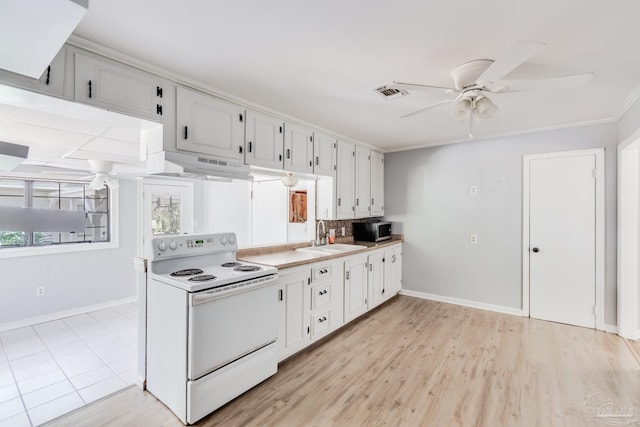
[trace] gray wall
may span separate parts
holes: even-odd
[[[133,270],[133,260],[136,250],[136,182],[120,180],[120,247],[116,249],[96,250],[53,255],[32,256],[4,259],[0,259],[0,293],[0,323],[12,322],[53,313],[130,297],[136,296],[135,274]],[[36,286],[45,286],[46,290],[44,297],[36,297]]]
[[[403,266],[403,289],[514,309],[522,309],[522,169],[523,155],[530,154],[600,147],[606,147],[606,259],[605,324],[616,325],[616,123],[608,123],[442,146],[385,154],[385,218],[393,221],[394,232],[404,233]],[[469,234],[478,234],[478,244],[469,244]],[[469,187],[478,186],[478,195],[470,195]]]

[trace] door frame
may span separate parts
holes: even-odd
[[[523,199],[522,270],[522,308],[523,316],[530,317],[530,264],[529,259],[530,239],[530,201],[530,162],[534,160],[591,155],[595,155],[596,172],[595,181],[595,223],[595,258],[595,300],[596,304],[595,317],[595,330],[605,330],[604,314],[605,276],[605,162],[604,155],[605,148],[588,149],[523,155]]]
[[[639,262],[640,250],[640,130],[638,130],[618,145],[618,155],[617,182],[618,186],[617,225],[617,317],[618,335],[630,339],[640,339],[640,333],[638,321],[638,300],[640,272]]]

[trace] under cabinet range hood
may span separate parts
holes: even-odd
[[[209,157],[199,154],[191,154],[180,152],[164,151],[164,160],[180,167],[183,171],[171,170],[167,170],[156,175],[196,179],[215,179],[230,180],[234,179],[241,180],[252,180],[249,165],[238,163],[232,161],[219,158]]]
[[[40,77],[87,12],[90,0],[3,0],[0,15],[0,40],[4,40],[0,47],[0,68],[36,79]]]

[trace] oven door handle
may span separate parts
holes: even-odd
[[[277,282],[278,277],[277,275],[273,275],[262,278],[247,281],[236,284],[233,288],[224,287],[220,290],[213,289],[213,290],[199,292],[191,295],[191,306],[194,306],[202,304],[241,293],[250,291],[273,285]]]

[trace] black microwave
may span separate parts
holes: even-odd
[[[376,242],[391,239],[392,232],[391,229],[391,222],[377,221],[379,222],[369,222],[353,223],[353,233],[355,241],[359,241]]]

